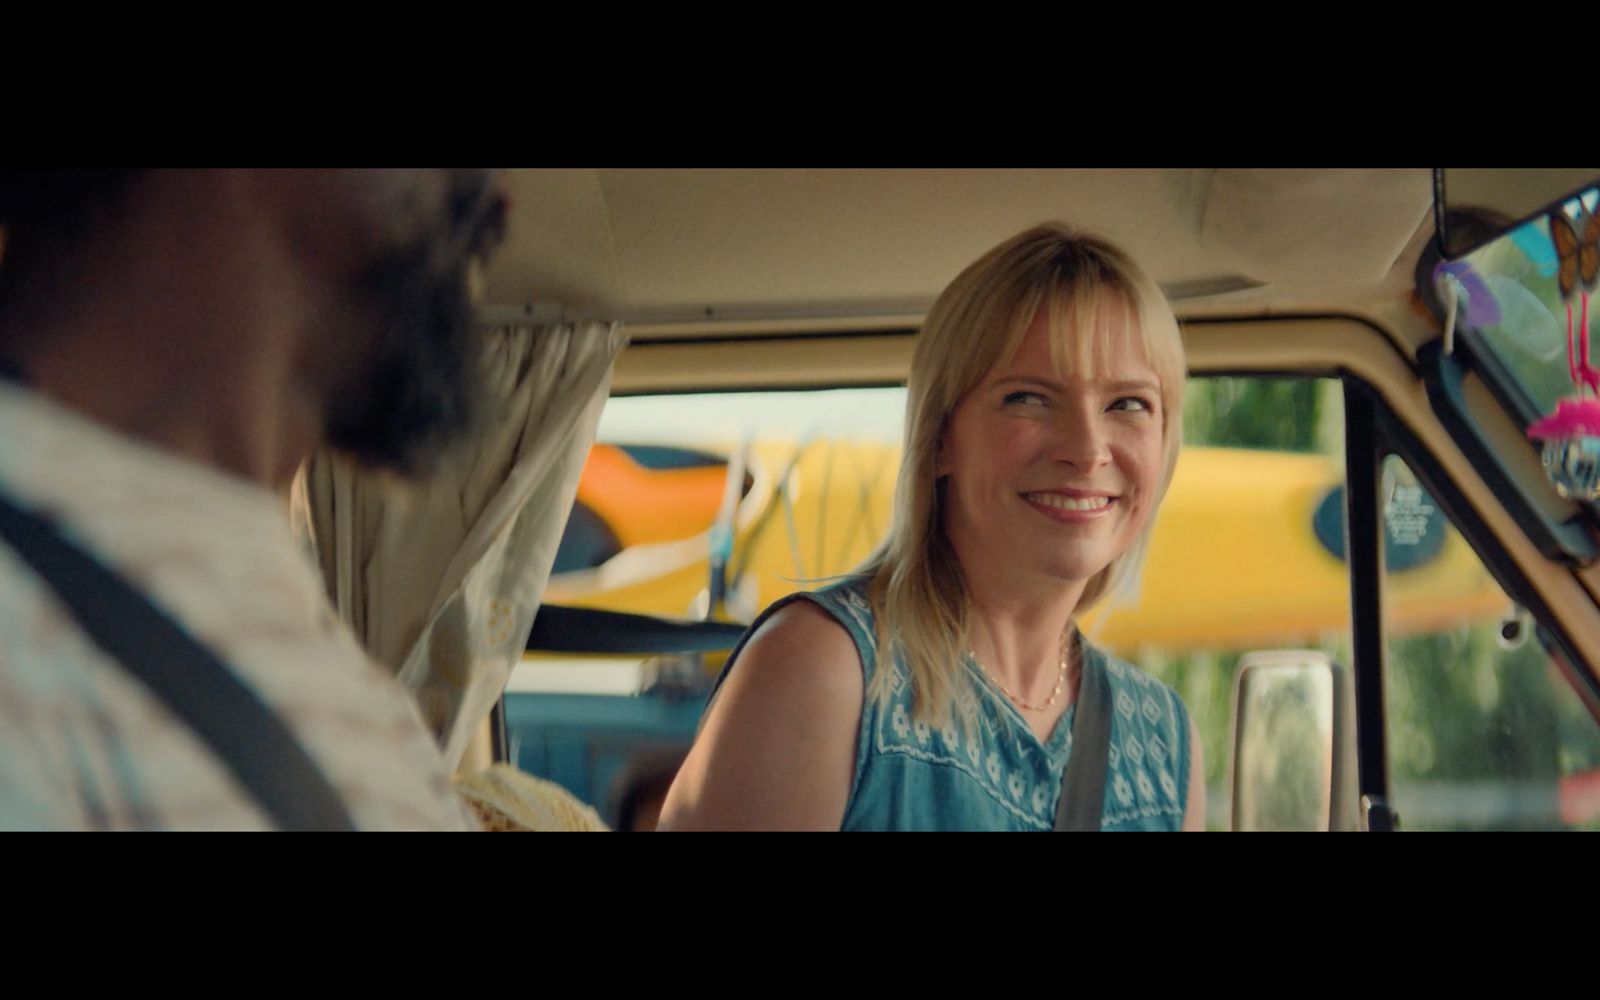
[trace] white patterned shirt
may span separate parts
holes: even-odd
[[[320,577],[290,534],[286,503],[259,486],[114,432],[7,381],[0,379],[0,488],[14,504],[50,516],[71,540],[114,569],[206,646],[285,723],[337,792],[360,829],[461,830],[476,825],[451,788],[450,776],[407,691],[369,659],[329,605]],[[10,547],[0,541],[0,829],[271,829],[272,823],[232,774],[190,728],[81,630],[53,592]]]

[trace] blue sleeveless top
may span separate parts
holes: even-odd
[[[969,658],[963,658],[979,693],[979,728],[972,734],[950,721],[940,728],[913,720],[909,670],[897,654],[892,694],[885,702],[868,697],[863,708],[853,781],[842,825],[843,830],[1052,830],[1072,741],[1072,721],[1078,703],[1069,706],[1049,740],[1041,744],[1019,712]],[[1189,785],[1190,731],[1187,710],[1172,689],[1083,641],[1082,669],[1106,672],[1113,709],[1101,829],[1108,831],[1180,831]],[[876,669],[876,635],[864,577],[856,577],[814,592],[793,594],[769,607],[745,635],[778,609],[798,599],[818,605],[848,631],[855,644],[869,688]]]

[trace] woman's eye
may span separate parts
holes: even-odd
[[[1111,409],[1132,412],[1147,412],[1153,410],[1153,406],[1150,401],[1140,397],[1124,397],[1117,400],[1112,404]]]
[[[1004,405],[1044,405],[1045,401],[1043,396],[1037,393],[1022,391],[1008,393],[1004,399]]]

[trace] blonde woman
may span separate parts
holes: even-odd
[[[1079,614],[1135,575],[1178,456],[1185,363],[1175,317],[1156,285],[1111,243],[1048,224],[1003,242],[962,272],[936,300],[918,338],[909,379],[905,446],[890,534],[883,548],[857,574],[816,592],[791,596],[767,609],[736,650],[663,810],[661,829],[1052,829],[1072,748],[1075,704],[1085,675],[1106,695],[1109,732],[1099,829],[1168,830],[1204,828],[1204,787],[1200,745],[1187,711],[1173,691],[1084,642],[1075,625]]]

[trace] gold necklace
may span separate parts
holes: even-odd
[[[1066,630],[1062,635],[1060,664],[1056,683],[1049,697],[1040,705],[1033,705],[1014,694],[992,673],[988,671],[972,650],[968,650],[968,655],[984,674],[1018,707],[1031,711],[1042,712],[1050,708],[1063,690],[1069,662],[1069,650]]]

